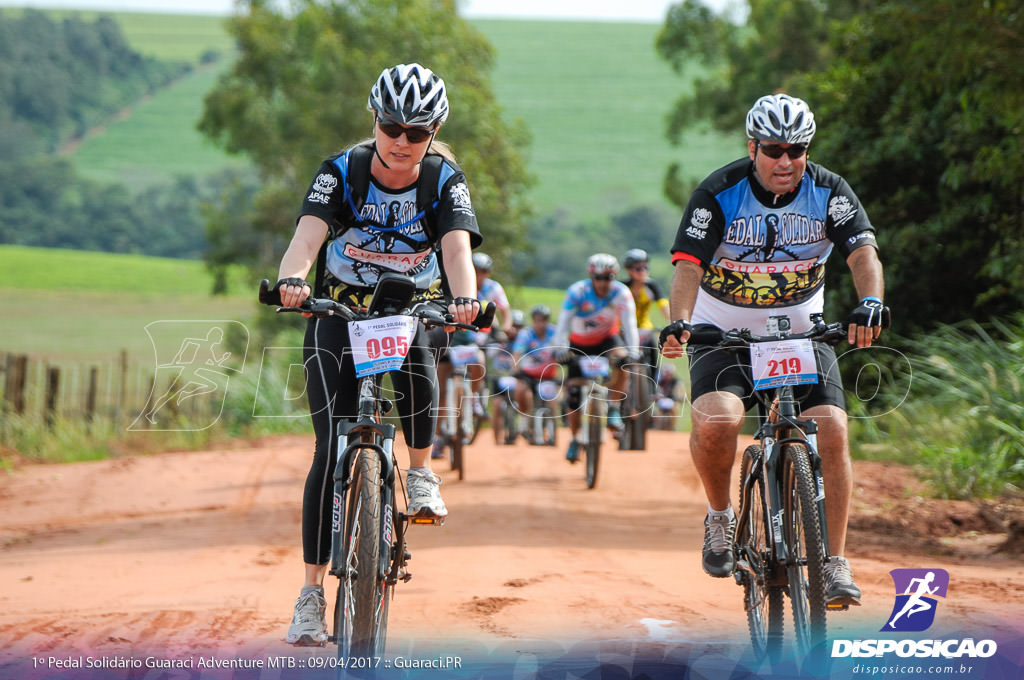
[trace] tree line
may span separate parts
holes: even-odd
[[[887,296],[902,334],[967,319],[990,320],[1021,308],[1024,298],[1024,153],[1024,14],[1017,3],[998,0],[749,0],[748,24],[739,27],[698,0],[686,0],[672,7],[657,41],[660,53],[677,67],[696,57],[712,67],[691,93],[680,98],[667,129],[671,139],[695,120],[709,120],[716,128],[742,136],[745,112],[762,95],[781,90],[807,100],[819,125],[809,156],[846,177],[876,225],[887,282]],[[682,206],[695,182],[675,166],[667,172],[666,188]],[[846,309],[854,294],[844,267],[832,266],[829,285]]]
[[[116,20],[104,14],[89,23],[74,13],[58,20],[39,10],[0,11],[0,239],[0,243],[148,254],[195,259],[205,254],[206,240],[201,204],[212,199],[223,181],[201,182],[196,178],[183,178],[168,186],[155,187],[135,196],[121,185],[99,183],[79,176],[68,162],[58,157],[58,149],[145,95],[166,86],[192,69],[191,64],[147,58],[130,48]]]

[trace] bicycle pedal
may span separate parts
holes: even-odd
[[[837,604],[828,604],[827,602],[826,607],[827,611],[848,611],[851,605],[843,603]]]
[[[407,518],[411,524],[419,526],[443,526],[445,523],[446,517],[430,516],[411,516]]]

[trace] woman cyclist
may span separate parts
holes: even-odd
[[[658,353],[657,340],[654,332],[655,328],[651,315],[652,307],[657,306],[663,318],[670,319],[669,301],[665,296],[660,285],[649,276],[649,255],[644,249],[635,248],[627,251],[623,257],[623,266],[628,278],[623,281],[633,295],[635,305],[640,346],[649,369],[649,375],[654,378],[656,371]]]
[[[434,138],[450,111],[444,82],[430,70],[416,63],[398,65],[383,71],[369,93],[368,108],[373,114],[373,138],[323,161],[305,197],[295,233],[281,261],[277,286],[283,306],[296,306],[315,289],[304,280],[319,252],[322,266],[314,283],[316,292],[357,308],[366,302],[380,274],[395,270],[415,279],[418,300],[454,300],[446,306],[458,323],[472,323],[479,310],[470,250],[482,241],[464,176],[447,147]],[[336,317],[309,320],[305,337],[306,386],[316,439],[315,450],[303,497],[302,525],[305,579],[286,641],[298,645],[323,645],[327,639],[323,585],[331,544],[333,434],[339,418],[354,417],[356,380],[346,322]],[[391,374],[410,463],[406,484],[411,515],[444,516],[448,512],[439,493],[440,478],[430,470],[430,451],[436,406],[435,363],[421,326],[401,369]],[[423,171],[428,164],[437,169],[437,200],[428,210],[419,210],[417,196],[418,181],[436,173]],[[365,196],[354,196],[352,177],[360,172],[369,177]]]

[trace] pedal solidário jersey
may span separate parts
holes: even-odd
[[[764,189],[753,175],[753,162],[743,158],[713,173],[696,189],[685,211],[672,250],[674,263],[681,259],[698,260],[705,270],[691,320],[695,323],[709,323],[725,329],[747,327],[761,333],[767,318],[785,306],[796,333],[809,329],[809,314],[822,311],[824,299],[824,265],[834,248],[845,258],[857,248],[875,245],[874,229],[856,195],[842,177],[813,162],[806,162],[806,172],[797,188],[779,197]]]
[[[498,313],[503,314],[502,318],[505,319],[509,313],[510,305],[506,293],[500,283],[488,277],[480,285],[477,294],[477,298],[481,303],[481,308],[485,307],[488,302],[493,302]],[[478,344],[484,345],[489,338],[493,327],[486,327],[477,332],[476,336]]]
[[[559,323],[559,332],[562,332],[562,318],[569,319],[568,340],[574,344],[584,346],[594,346],[599,344],[623,330],[627,347],[637,346],[635,306],[632,294],[627,286],[618,281],[611,281],[608,295],[603,298],[598,297],[590,280],[586,279],[577,282],[570,286],[563,302]]]
[[[464,175],[451,161],[429,154],[421,165],[421,182],[399,189],[386,188],[373,178],[369,169],[373,154],[372,145],[362,144],[328,158],[322,164],[306,195],[301,212],[323,219],[329,225],[328,242],[321,256],[325,263],[323,286],[328,295],[336,299],[352,290],[371,290],[382,272],[399,272],[413,277],[418,291],[438,291],[443,275],[436,248],[445,233],[461,229],[469,232],[474,247],[482,241]],[[437,186],[421,187],[422,182],[435,182]],[[434,200],[424,200],[425,194]]]

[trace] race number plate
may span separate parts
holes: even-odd
[[[591,379],[607,377],[610,373],[610,364],[608,358],[603,356],[581,356],[578,360],[580,370],[584,377]]]
[[[782,385],[813,384],[818,382],[816,359],[811,341],[806,339],[785,340],[753,344],[750,348],[752,371],[755,390],[762,390],[774,388]]]
[[[453,366],[463,366],[478,362],[479,356],[479,346],[472,344],[468,345],[453,345],[448,348],[448,356],[450,361]]]
[[[356,373],[359,378],[400,368],[408,353],[409,348],[416,331],[416,318],[411,316],[397,315],[349,323],[349,332]]]

